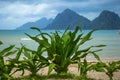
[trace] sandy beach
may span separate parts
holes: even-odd
[[[88,74],[88,75],[89,78],[93,78],[97,80],[109,80],[109,78],[105,73],[93,71],[89,71]],[[71,64],[69,67],[69,68],[68,72],[76,75],[80,75],[78,71],[78,67],[77,69],[78,65],[76,64]],[[38,74],[43,75],[47,75],[48,67],[44,67],[46,68],[43,68],[39,70]],[[113,80],[120,80],[120,71],[114,73]],[[23,77],[20,75],[21,73],[22,72],[18,72],[14,74],[13,77],[17,78],[18,77]],[[113,61],[117,61],[115,60],[102,60],[107,63]],[[23,76],[28,75],[31,73],[29,71],[25,71],[25,75]],[[55,73],[55,70],[54,72],[53,70],[51,74]],[[90,62],[97,62],[95,61],[91,61],[93,60],[89,61]]]

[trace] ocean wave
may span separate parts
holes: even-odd
[[[21,40],[30,40],[32,39],[28,38],[24,37],[26,38],[21,38]]]

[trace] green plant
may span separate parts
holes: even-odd
[[[46,58],[42,56],[43,51],[44,53],[44,48],[40,46],[39,45],[37,51],[29,49],[24,46],[23,47],[23,52],[24,56],[23,60],[19,60],[16,68],[18,69],[15,71],[22,71],[22,75],[24,75],[25,70],[27,70],[31,72],[30,77],[31,75],[32,80],[34,80],[36,78],[37,74],[38,71],[42,68],[48,65],[47,63],[48,63],[47,59]]]
[[[79,61],[78,64],[78,69],[80,73],[80,75],[79,80],[88,80],[87,73],[89,71],[94,70],[94,65],[96,65],[90,62],[87,62],[87,60],[85,58],[83,62]]]
[[[89,80],[90,78],[87,77],[87,72],[95,69],[96,63],[93,64],[92,62],[87,62],[87,60],[86,60],[86,56],[83,57],[84,60],[82,62],[81,59],[80,60],[78,60],[78,69],[80,73],[80,75],[78,80]],[[87,54],[93,54],[94,57],[95,57],[96,60],[98,60],[98,62],[101,62],[100,57],[95,53],[102,50],[102,49],[98,49],[98,50],[88,50]],[[94,46],[94,47],[104,47],[105,45],[98,45],[98,46]],[[93,48],[93,46],[90,47]],[[86,54],[85,54],[86,55]]]
[[[17,53],[15,54],[19,54],[20,52],[21,51],[14,49],[13,51],[13,49],[15,45],[10,45],[9,47],[5,48],[4,49],[0,51],[0,80],[8,80],[12,79],[11,75],[13,74],[12,71],[15,66],[15,64],[16,60],[14,58],[14,60],[10,58],[8,60],[4,59],[7,57],[7,58],[11,55]],[[3,44],[0,40],[0,45]]]
[[[112,77],[114,76],[113,73],[119,70],[120,70],[120,61],[114,61],[112,62],[106,63],[102,62],[98,62],[95,67],[95,70],[99,72],[105,72],[106,75],[108,75],[109,79],[112,80],[114,79]]]
[[[44,47],[47,52],[48,56],[47,54],[48,58],[47,58],[48,60],[50,65],[49,66],[48,74],[50,74],[50,72],[54,69],[58,74],[62,73],[66,73],[68,70],[68,66],[73,63],[76,63],[78,60],[87,56],[87,54],[92,53],[95,55],[97,54],[93,53],[99,51],[100,50],[96,50],[91,52],[91,48],[96,47],[100,47],[105,45],[91,46],[90,47],[83,49],[84,50],[79,49],[82,44],[83,46],[83,44],[91,39],[91,36],[94,31],[95,30],[93,30],[89,32],[88,32],[84,37],[81,29],[78,25],[75,30],[73,32],[68,30],[68,27],[62,35],[59,34],[57,30],[56,32],[51,34],[52,35],[45,33],[41,32],[40,29],[33,27],[31,28],[36,30],[40,33],[38,35],[34,36],[32,36],[28,34],[25,34],[28,36],[39,44]],[[79,32],[80,30],[80,34],[76,34]]]
[[[56,74],[52,74],[48,76],[46,75],[35,75],[37,76],[33,79],[38,80],[64,80],[75,79],[76,76],[75,75],[70,73],[67,73],[65,74],[60,75]],[[17,78],[12,79],[14,80],[32,80],[33,77],[29,75],[28,76],[24,76]]]

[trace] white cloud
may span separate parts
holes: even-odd
[[[16,3],[9,4],[8,6],[2,7],[0,9],[0,14],[2,18],[1,20],[0,18],[0,22],[2,22],[2,24],[0,24],[0,28],[2,28],[7,29],[5,28],[13,29],[27,22],[32,22],[37,20],[43,17],[45,17],[50,18],[55,16],[57,12],[56,10],[52,9],[50,5],[45,3],[33,4],[27,4],[15,2]],[[5,17],[2,17],[3,15]],[[5,27],[2,27],[3,26]]]
[[[35,18],[29,17],[26,18],[22,17],[18,18],[14,17],[8,17],[4,19],[0,19],[1,24],[0,25],[1,25],[0,28],[3,29],[14,29],[23,24],[27,22],[25,21],[29,22],[34,21],[40,18],[36,17],[33,17]]]
[[[40,14],[44,12],[48,7],[49,9],[49,5],[44,3],[42,4],[36,4],[38,5],[33,4],[29,5],[30,4],[24,4],[18,3],[14,3],[12,4],[11,4],[3,8],[1,8],[0,13],[1,14],[6,14],[14,16],[16,15],[23,16],[34,14],[35,15],[40,13]]]

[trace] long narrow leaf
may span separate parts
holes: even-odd
[[[2,40],[1,42],[0,40],[0,45],[3,44]]]
[[[25,51],[36,53],[36,51],[34,50],[32,50],[24,46],[25,47],[23,47]]]
[[[86,41],[90,40],[90,38],[92,34],[95,30],[90,31],[85,37],[84,36],[81,42],[80,43],[80,44],[84,44]]]
[[[4,58],[2,57],[0,57],[0,67],[4,66]]]
[[[69,29],[69,27],[67,27],[64,32],[62,36],[63,37]]]
[[[18,61],[21,55],[23,47],[19,49],[18,48],[18,52],[15,59]]]
[[[82,54],[80,57],[81,58],[87,57],[86,56],[90,53],[85,52],[87,53]]]
[[[8,52],[3,56],[5,57],[9,56],[17,52],[17,50],[15,50],[13,51]]]
[[[101,45],[103,44],[94,46],[92,47],[105,47],[107,45]]]
[[[0,52],[0,56],[2,56],[7,52],[8,52],[13,49],[15,45],[12,45],[4,49]]]
[[[25,50],[24,51],[25,58],[26,56],[29,60],[31,58],[30,54],[31,53]]]
[[[31,29],[36,30],[40,32],[40,29],[36,27],[31,27]]]
[[[50,46],[50,44],[44,40],[40,40],[39,38],[30,36],[29,34],[25,33],[26,35],[35,41],[47,48],[51,47]]]
[[[102,51],[104,49],[97,49],[99,50],[89,51],[91,53]]]
[[[82,32],[82,28],[79,26],[75,26],[78,27],[79,27],[80,32]]]
[[[95,53],[93,53],[94,57],[99,61],[100,61],[100,57]]]
[[[4,76],[9,80],[13,79],[11,78],[10,75],[3,73]]]
[[[49,76],[51,72],[55,66],[54,62],[53,64],[52,62],[49,66],[48,73]]]
[[[65,35],[62,36],[62,40],[65,42],[66,42],[70,39],[70,35],[69,34],[71,33],[67,32],[63,34]]]

